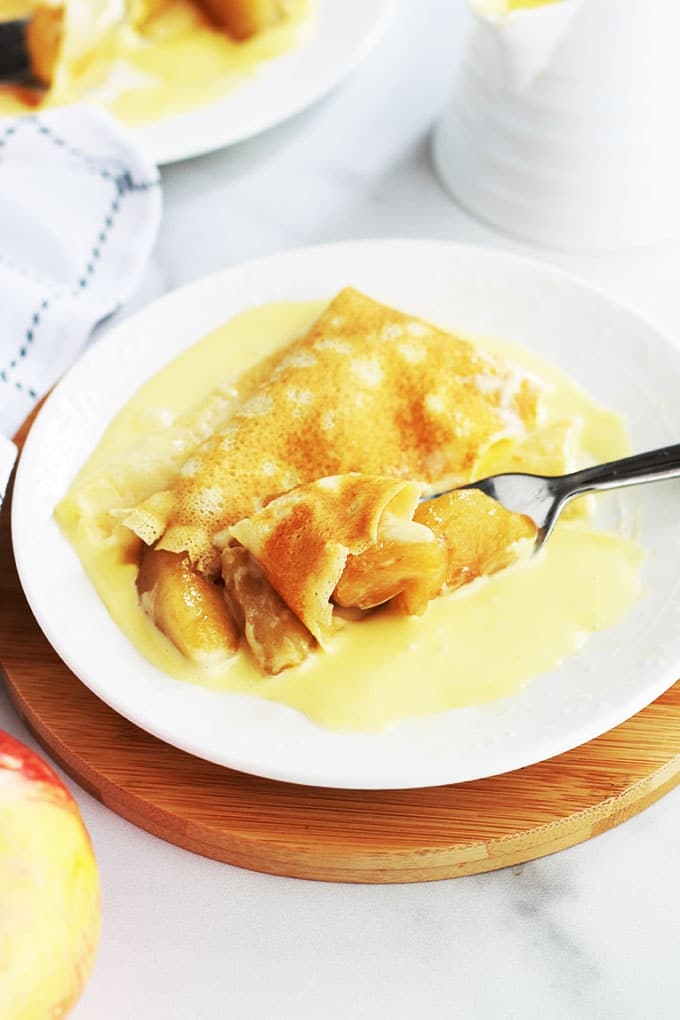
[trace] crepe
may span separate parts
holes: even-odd
[[[509,438],[519,439],[536,426],[539,388],[512,365],[476,350],[472,345],[420,319],[387,307],[349,287],[338,294],[306,335],[291,344],[258,369],[248,399],[236,408],[227,425],[201,443],[186,461],[172,484],[123,514],[124,523],[148,545],[176,553],[186,553],[195,569],[208,576],[219,575],[221,551],[231,542],[230,528],[287,491],[329,476],[357,473],[417,482],[425,493],[469,481],[482,455],[495,444]]]
[[[229,532],[259,563],[272,586],[322,645],[332,632],[331,597],[342,576],[349,555],[362,554],[388,536],[407,544],[426,544],[437,550],[436,540],[430,530],[412,521],[421,491],[417,483],[359,474],[324,478],[297,488],[271,502],[266,508],[234,525]],[[400,572],[391,575],[392,584],[377,601],[382,602],[404,590],[410,580]],[[418,563],[418,574],[424,570],[424,564]]]

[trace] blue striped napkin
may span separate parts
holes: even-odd
[[[0,119],[0,351],[0,504],[17,452],[10,439],[32,408],[81,352],[96,325],[119,307],[139,283],[157,234],[162,209],[158,169],[148,162],[109,114],[94,107],[80,105],[29,116]]]

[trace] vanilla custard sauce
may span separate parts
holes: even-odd
[[[423,618],[404,617],[384,608],[359,621],[344,621],[328,651],[316,651],[303,665],[274,676],[264,676],[243,651],[216,672],[206,673],[182,657],[140,608],[135,581],[140,541],[122,526],[111,526],[105,500],[112,491],[124,506],[126,450],[131,463],[143,437],[152,431],[155,461],[177,441],[177,417],[188,413],[221,381],[232,381],[278,347],[305,332],[325,305],[321,302],[276,304],[253,309],[236,317],[174,360],[140,389],[114,419],[57,510],[57,518],[114,620],[146,658],[173,677],[218,689],[245,693],[290,705],[324,727],[337,730],[377,730],[406,717],[437,712],[512,695],[538,673],[549,670],[569,655],[577,654],[590,633],[618,624],[638,596],[642,550],[632,539],[601,530],[585,520],[561,521],[539,556],[431,601]],[[593,402],[562,373],[515,345],[482,342],[478,345],[504,355],[552,385],[545,399],[548,422],[570,417],[583,419],[581,446],[591,459],[604,460],[626,455],[629,447],[622,419]],[[128,506],[139,496],[132,491]]]
[[[508,14],[518,10],[531,9],[545,6],[557,3],[564,2],[564,0],[471,0],[473,7],[477,8],[485,14],[502,15]]]

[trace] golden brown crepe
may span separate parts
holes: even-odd
[[[327,477],[295,489],[269,503],[267,507],[233,526],[229,533],[258,561],[272,586],[321,644],[330,635],[332,628],[332,608],[330,599],[341,577],[349,555],[362,553],[377,543],[385,529],[398,534],[403,541],[425,542],[437,545],[432,531],[411,521],[421,493],[419,484],[361,474]]]
[[[173,485],[129,510],[124,523],[148,545],[187,555],[200,573],[217,575],[221,550],[230,542],[230,527],[287,491],[328,476],[358,473],[419,482],[425,492],[470,481],[481,455],[506,437],[520,438],[536,425],[538,388],[511,365],[476,350],[472,345],[421,320],[380,304],[353,289],[345,289],[330,304],[306,336],[287,346],[260,370],[259,384],[236,410],[225,427],[200,444],[184,464]]]

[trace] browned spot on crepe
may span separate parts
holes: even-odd
[[[321,643],[331,632],[332,615],[331,596],[341,576],[349,554],[359,554],[377,542],[383,520],[398,521],[404,530],[410,529],[427,534],[427,530],[411,521],[420,493],[420,487],[414,483],[373,476],[352,474],[321,479],[281,496],[249,518],[243,519],[230,529],[231,533],[258,561],[272,585],[285,602]]]

